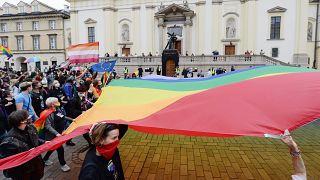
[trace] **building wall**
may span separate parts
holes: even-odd
[[[232,0],[228,1],[194,0],[189,0],[188,3],[190,9],[196,14],[192,19],[192,25],[190,28],[190,43],[187,45],[185,41],[186,28],[182,22],[183,34],[181,38],[183,55],[186,51],[186,46],[190,45],[188,54],[193,53],[197,55],[206,54],[211,54],[213,50],[217,50],[223,55],[225,50],[224,46],[231,44],[235,45],[236,54],[242,54],[247,50],[252,51],[258,55],[261,49],[269,56],[271,56],[271,48],[279,48],[279,60],[292,63],[299,59],[312,56],[310,43],[306,42],[307,23],[309,17],[315,17],[314,6],[306,0],[270,0],[248,1]],[[132,1],[120,0],[116,1],[112,0],[69,0],[71,6],[72,40],[73,44],[82,43],[87,43],[87,25],[83,22],[90,17],[96,21],[96,40],[100,42],[100,55],[102,56],[107,52],[112,55],[116,52],[121,55],[121,50],[124,46],[121,41],[121,28],[123,24],[128,24],[130,31],[130,42],[125,47],[130,48],[132,54],[147,54],[150,52],[154,54],[159,51],[160,41],[164,49],[167,42],[167,27],[173,24],[168,23],[166,27],[159,27],[158,20],[155,15],[159,10],[161,4],[168,6],[174,3],[183,6],[181,1],[130,0]],[[271,16],[281,15],[281,40],[270,40],[270,32]],[[229,18],[234,18],[236,22],[236,37],[232,40],[226,38],[226,23]],[[287,10],[285,12],[275,13],[268,13],[267,11],[278,6]],[[159,32],[163,28],[163,37],[159,37]],[[181,25],[180,21],[175,23]]]
[[[66,27],[71,33],[70,21],[68,20],[69,16],[67,13],[60,11],[54,9],[36,1],[34,1],[29,5],[25,4],[25,11],[30,13],[23,16],[11,13],[10,15],[0,14],[0,23],[7,23],[7,32],[0,32],[0,38],[6,36],[8,37],[8,46],[12,51],[14,55],[9,61],[10,65],[14,63],[14,69],[20,70],[21,65],[23,59],[27,59],[33,57],[38,57],[42,58],[45,62],[41,62],[41,69],[43,70],[45,66],[48,67],[52,65],[55,61],[58,65],[59,64],[66,60],[65,53],[65,48],[67,44],[68,40],[65,35]],[[49,42],[49,35],[54,34],[56,35],[56,49],[50,49]],[[35,35],[40,36],[40,43],[39,41],[40,49],[38,50],[34,50],[33,43],[33,36]],[[18,50],[17,40],[17,36],[23,36],[23,50]],[[37,14],[30,14],[31,10],[31,5],[35,5],[38,4],[40,12]],[[7,58],[3,55],[0,55],[0,59],[4,59],[0,62],[0,66],[4,66],[8,61],[4,60]],[[39,30],[33,30],[33,21],[39,21]],[[55,23],[55,29],[49,29],[49,21],[54,19]],[[22,22],[23,26],[22,31],[17,31],[17,22]],[[29,70],[34,70],[35,63],[29,63],[27,66]],[[22,5],[21,1],[18,5]]]
[[[295,15],[296,3],[288,3],[288,1],[268,0],[261,0],[258,4],[257,11],[259,14],[257,17],[257,35],[256,41],[257,45],[256,48],[258,53],[262,48],[267,56],[271,56],[272,48],[279,48],[279,55],[278,59],[284,62],[292,62],[292,57],[294,53],[295,41],[295,32],[296,34],[295,21],[296,17]],[[281,40],[270,40],[270,24],[271,24],[270,20],[271,16],[281,16],[282,20],[281,33]],[[277,7],[275,6],[279,6],[287,9],[287,11],[283,13],[268,13],[267,11],[272,8]]]

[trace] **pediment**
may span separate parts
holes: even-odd
[[[25,2],[21,1],[16,5],[20,7],[21,6],[25,6],[32,7],[30,5]]]
[[[275,7],[271,9],[270,9],[266,12],[270,13],[273,13],[286,12],[287,10],[288,9],[278,6],[276,7]]]
[[[6,1],[3,5],[3,7],[7,7],[18,8],[16,6],[7,2]]]
[[[47,11],[55,11],[56,9],[47,5],[48,4],[45,4],[37,0],[32,1],[30,4],[33,5],[40,5],[41,7],[40,6],[41,10],[43,6]]]
[[[188,8],[186,7],[181,6],[174,3],[170,5],[159,10],[156,14],[156,16],[159,15],[172,15],[181,14],[190,13],[194,14],[194,12]]]
[[[89,18],[83,22],[86,24],[93,24],[98,22],[94,20],[95,19]]]

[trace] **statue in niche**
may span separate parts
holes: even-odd
[[[312,23],[309,22],[308,25],[308,30],[307,39],[308,41],[312,41],[312,37],[313,31]]]
[[[232,18],[227,21],[226,30],[226,37],[229,38],[235,38],[236,36],[235,20]]]
[[[126,24],[125,23],[122,27],[122,35],[121,33],[122,37],[122,41],[124,42],[129,41],[129,26]]]

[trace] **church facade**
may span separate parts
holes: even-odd
[[[175,33],[178,37],[175,47],[181,55],[212,55],[212,51],[218,51],[220,55],[240,55],[252,51],[255,55],[261,52],[266,55],[288,63],[312,66],[314,58],[316,33],[316,23],[317,3],[306,0],[209,0],[170,1],[163,0],[68,0],[71,5],[70,15],[71,19],[71,38],[72,44],[100,41],[100,56],[104,56],[106,52],[112,55],[116,53],[122,56],[130,55],[135,56],[160,54],[166,46],[169,37],[166,33]]]

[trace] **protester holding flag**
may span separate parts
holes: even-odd
[[[66,111],[67,109],[67,115],[70,117],[75,119],[76,118],[82,114],[82,112],[83,112],[91,108],[92,106],[92,104],[86,97],[87,90],[85,86],[83,85],[81,85],[81,86],[77,88],[77,92],[75,95],[69,102]],[[89,134],[84,134],[83,136],[88,143],[89,146],[91,146],[91,141],[89,136],[87,135]]]
[[[54,97],[51,97],[46,100],[46,104],[48,109],[51,110],[52,113],[46,118],[44,126],[45,130],[45,140],[50,141],[56,137],[61,136],[62,132],[63,132],[66,118],[71,120],[72,121],[74,120],[73,119],[66,117],[64,112],[59,108],[60,104],[58,99]],[[69,171],[71,169],[70,168],[66,163],[64,156],[64,149],[62,144],[60,147],[56,149],[58,155],[58,159],[61,166],[61,170],[65,172]],[[43,158],[45,165],[49,166],[53,164],[53,162],[49,160],[50,155],[54,152],[49,150]]]
[[[83,163],[79,177],[79,180],[93,180],[91,179],[107,180],[111,179],[124,180],[124,175],[123,171],[119,152],[117,147],[119,144],[121,139],[127,131],[128,127],[127,125],[120,125],[114,124],[100,123],[92,126],[90,133],[91,138],[94,145],[87,153],[85,159]]]
[[[44,141],[38,138],[35,126],[31,125],[32,120],[30,116],[27,111],[23,110],[19,110],[10,114],[8,118],[9,123],[12,128],[8,133],[6,137],[0,145],[0,159],[10,156],[21,153],[22,152],[27,151],[40,145],[44,143]],[[5,176],[14,180],[39,180],[43,177],[44,173],[44,166],[43,161],[40,154],[29,161],[23,164],[16,167],[5,170],[3,172]]]
[[[306,168],[304,164],[304,162],[301,156],[300,150],[299,150],[298,146],[291,136],[289,132],[290,131],[286,131],[281,139],[282,142],[288,146],[290,153],[292,157],[292,161],[294,170],[294,175],[292,175],[292,179],[295,180],[305,180],[307,179],[307,175]]]

